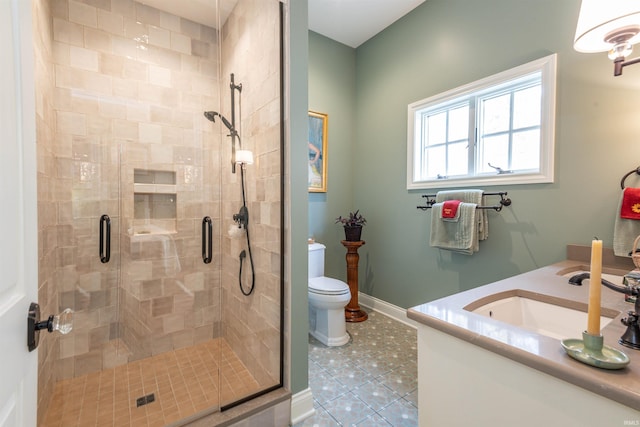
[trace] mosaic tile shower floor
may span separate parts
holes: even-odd
[[[347,329],[352,339],[345,346],[334,348],[325,346],[310,336],[309,341],[309,381],[314,399],[315,415],[293,427],[333,427],[337,426],[388,427],[414,427],[418,425],[417,368],[417,335],[416,330],[377,312],[368,312],[369,319],[360,323],[347,323]]]
[[[53,397],[45,418],[39,427],[104,426],[123,427],[164,426],[203,410],[219,406],[220,401],[225,404],[259,391],[260,387],[234,353],[224,339],[215,339],[202,344],[169,352],[84,376],[61,381],[56,384]],[[154,393],[153,402],[137,407],[136,399]],[[218,382],[218,368],[223,376]]]

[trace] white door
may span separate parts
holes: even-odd
[[[35,116],[31,22],[31,8],[29,0],[0,0],[0,427],[31,427],[36,425],[37,385],[37,351],[28,352],[26,337],[27,314],[30,302],[37,302],[37,259],[38,255],[37,236],[36,194]]]

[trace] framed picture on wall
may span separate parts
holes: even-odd
[[[327,141],[328,115],[321,113],[309,111],[308,136],[308,192],[327,192]]]

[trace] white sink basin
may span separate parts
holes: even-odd
[[[540,301],[546,297],[540,295],[521,290],[515,290],[485,298],[481,301],[491,300],[478,306],[475,302],[464,308],[478,314],[547,336],[560,339],[580,337],[587,326],[587,317],[586,306],[582,307],[574,302],[556,299],[552,303]],[[619,313],[613,310],[602,309],[601,328],[603,328],[615,318]]]

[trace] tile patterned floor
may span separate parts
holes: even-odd
[[[369,319],[360,323],[347,323],[347,329],[351,337],[349,343],[341,347],[326,347],[310,336],[309,341],[309,381],[314,399],[316,415],[293,427],[332,427],[336,426],[387,427],[414,427],[418,425],[417,374],[417,335],[414,329],[377,312],[369,312]]]
[[[164,426],[203,410],[231,402],[258,391],[260,387],[234,353],[224,339],[215,339],[199,345],[169,352],[84,376],[61,381],[56,384],[50,406],[40,427],[102,426],[120,427],[125,426]],[[137,398],[154,393],[154,400],[139,408],[136,404]],[[219,382],[218,368],[223,376]]]

